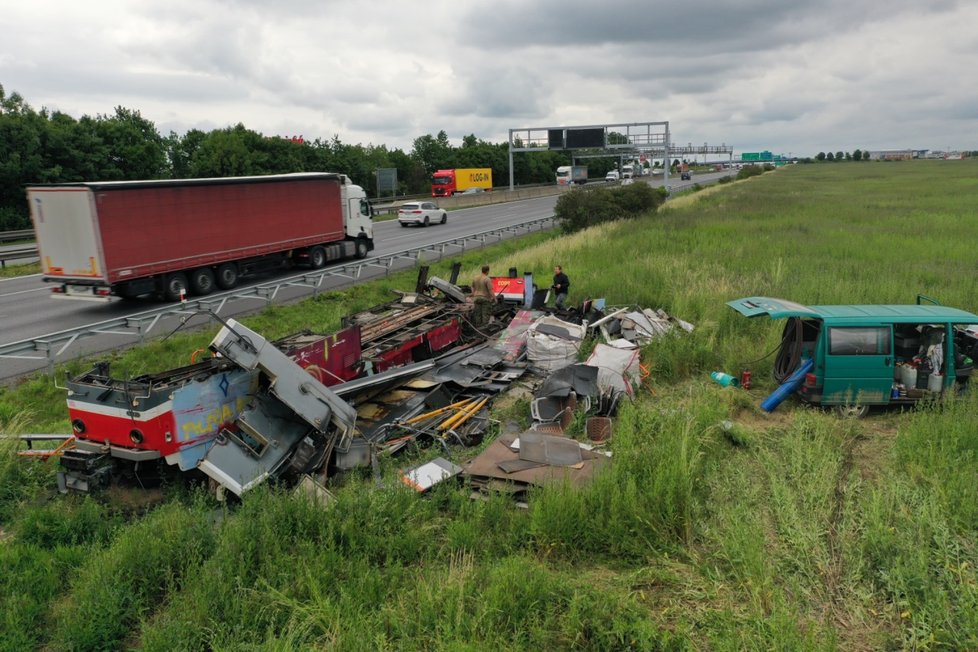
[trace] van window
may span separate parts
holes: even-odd
[[[865,328],[853,327],[836,327],[830,329],[829,334],[830,340],[829,345],[830,355],[889,355],[891,351],[890,327],[869,327]]]

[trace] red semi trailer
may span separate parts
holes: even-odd
[[[51,296],[98,300],[154,294],[166,300],[179,300],[183,294],[200,295],[236,286],[241,277],[292,263],[318,268],[331,261],[354,256],[363,259],[373,248],[372,211],[362,188],[352,184],[346,175],[329,173],[301,173],[280,175],[198,179],[54,184],[26,188],[37,239],[44,281],[55,283]]]

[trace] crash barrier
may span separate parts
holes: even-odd
[[[34,237],[34,229],[25,229],[23,230],[0,232],[0,243],[20,240],[33,239]]]
[[[73,346],[92,336],[116,336],[142,343],[149,337],[161,333],[163,320],[168,317],[179,317],[181,326],[202,313],[220,315],[231,300],[258,300],[263,302],[263,307],[271,304],[289,288],[304,288],[312,290],[313,295],[328,289],[335,289],[337,285],[326,286],[327,280],[358,281],[372,270],[381,270],[385,276],[398,266],[407,267],[402,263],[437,260],[449,254],[455,254],[503,240],[505,235],[510,237],[549,228],[553,225],[554,217],[549,216],[517,224],[450,239],[401,251],[298,274],[266,283],[259,284],[222,293],[195,298],[130,315],[53,333],[0,346],[0,359],[23,360],[45,363],[49,374],[53,374],[55,364],[91,351],[79,351],[74,356],[68,355]],[[202,325],[208,321],[206,317],[196,325]],[[38,367],[20,373],[34,372]],[[2,379],[11,377],[0,373]]]
[[[0,252],[0,268],[4,268],[8,260],[14,260],[30,258],[36,258],[38,255],[38,248],[34,245],[26,245],[22,247],[13,247]]]

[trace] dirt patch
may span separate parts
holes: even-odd
[[[165,496],[162,488],[143,488],[114,485],[105,489],[102,498],[106,504],[124,514],[133,515],[139,515],[164,502]]]
[[[851,481],[856,473],[864,485],[874,485],[885,466],[885,459],[898,431],[896,423],[885,418],[860,420],[850,428],[843,441],[843,456],[839,467],[834,490],[832,510],[826,536],[829,561],[823,577],[828,602],[825,606],[826,620],[832,622],[839,635],[842,650],[875,650],[880,648],[881,642],[898,636],[899,623],[861,608],[854,612],[851,592],[845,582],[846,560],[841,539],[845,510],[850,508],[853,500]]]
[[[851,463],[852,469],[858,472],[862,480],[868,484],[876,484],[880,471],[885,465],[886,458],[898,433],[897,425],[886,420],[875,421],[871,418],[860,422],[863,433],[857,440],[851,451]]]

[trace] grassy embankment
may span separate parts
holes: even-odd
[[[40,273],[40,263],[28,263],[26,264],[9,264],[1,268],[0,269],[0,279],[5,278],[11,278],[33,274]]]
[[[0,456],[0,644],[11,649],[296,649],[316,646],[340,649],[972,649],[978,646],[978,584],[975,570],[978,527],[978,394],[942,406],[848,422],[790,402],[769,416],[755,406],[770,389],[770,359],[752,364],[759,386],[750,393],[714,386],[705,376],[714,367],[733,372],[775,348],[780,326],[767,320],[746,320],[724,306],[726,300],[754,294],[780,296],[804,303],[912,302],[917,291],[938,297],[946,304],[975,310],[974,208],[978,194],[978,164],[968,161],[799,166],[679,200],[654,216],[558,239],[535,235],[525,250],[509,244],[464,257],[468,277],[486,257],[494,267],[545,270],[560,262],[571,276],[576,299],[584,293],[663,309],[698,325],[695,334],[658,341],[642,352],[653,373],[640,399],[615,422],[614,469],[585,491],[549,490],[533,495],[529,511],[514,509],[505,499],[471,503],[465,490],[445,485],[424,499],[399,486],[388,464],[383,489],[356,473],[343,478],[328,512],[264,487],[234,510],[221,510],[202,494],[171,487],[152,509],[105,499],[50,497],[51,468]],[[295,307],[276,308],[248,322],[275,337],[303,325],[328,331],[343,313],[385,299],[387,288],[411,285],[410,274],[384,283],[328,295]],[[7,432],[66,430],[62,397],[45,378],[0,393],[0,429]],[[119,357],[118,367],[134,373],[180,364],[210,333],[177,337]],[[735,439],[717,427],[724,418],[739,423]],[[500,417],[523,416],[525,402]]]

